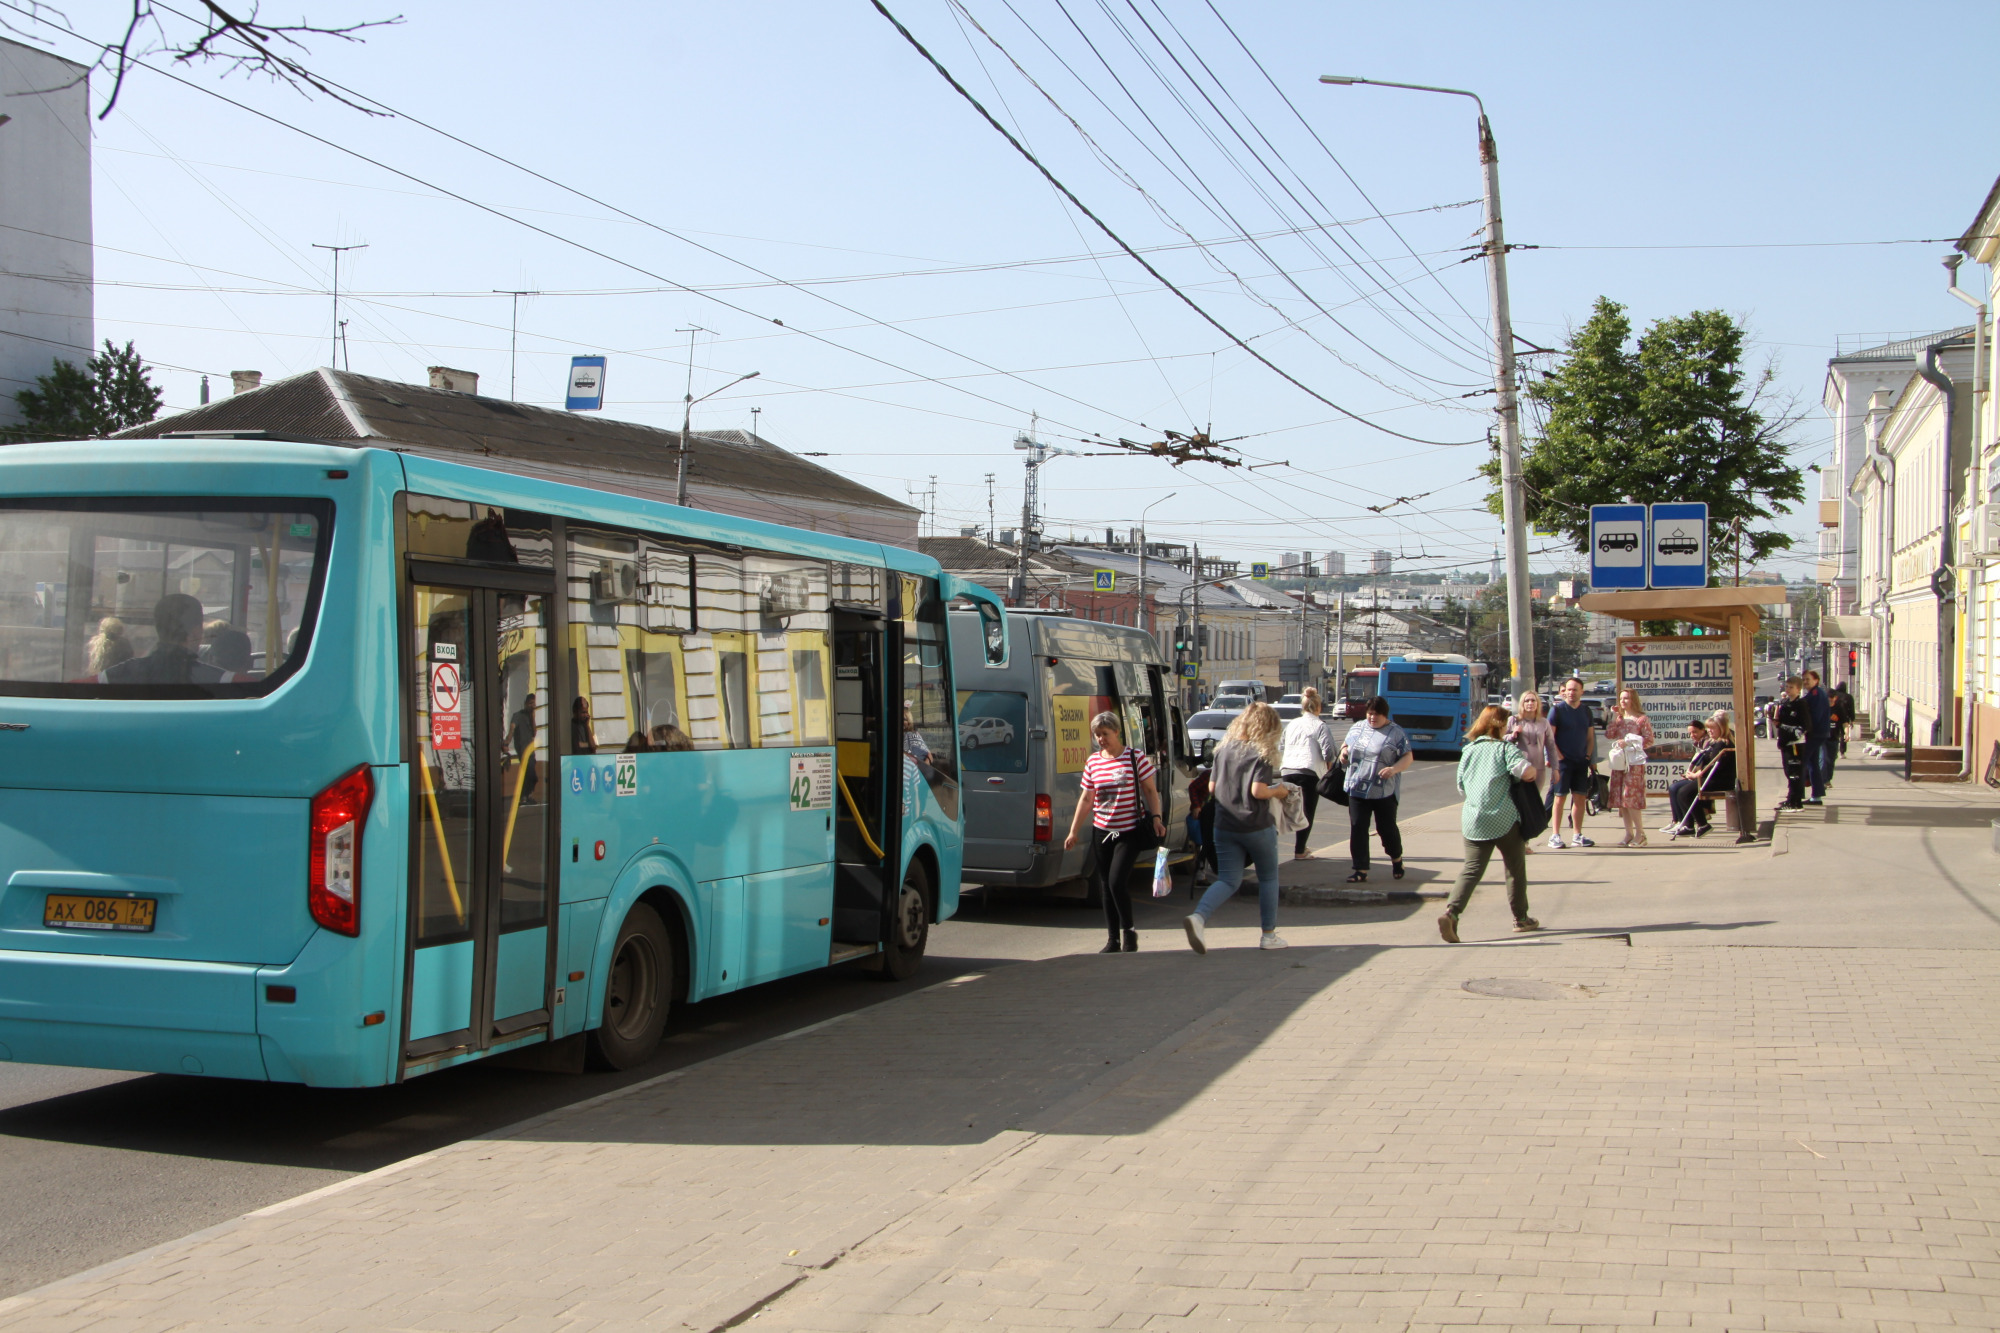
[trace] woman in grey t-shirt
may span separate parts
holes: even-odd
[[[1293,788],[1277,779],[1283,728],[1274,708],[1260,702],[1251,704],[1231,724],[1213,759],[1212,798],[1216,802],[1215,845],[1219,874],[1184,924],[1190,946],[1198,953],[1206,953],[1205,927],[1213,912],[1237,892],[1247,864],[1254,864],[1258,874],[1261,927],[1260,949],[1286,948],[1286,943],[1275,931],[1279,888],[1277,831],[1268,800],[1287,795]]]

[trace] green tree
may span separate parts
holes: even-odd
[[[9,442],[100,438],[154,420],[163,402],[163,392],[151,382],[148,369],[130,341],[120,350],[107,338],[102,354],[91,357],[81,369],[69,362],[54,360],[51,374],[38,377],[38,388],[18,391],[14,396],[24,420],[4,433]]]
[[[1744,366],[1745,329],[1725,312],[1710,310],[1657,320],[1634,342],[1625,307],[1600,296],[1588,321],[1572,332],[1558,368],[1528,388],[1528,397],[1545,411],[1546,423],[1523,457],[1527,519],[1538,528],[1563,534],[1579,552],[1588,552],[1590,505],[1606,503],[1707,502],[1713,551],[1730,549],[1732,525],[1741,525],[1735,554],[1753,562],[1793,544],[1790,535],[1766,524],[1805,499],[1803,474],[1788,461],[1783,437],[1798,418],[1792,405],[1772,400],[1773,369],[1752,372]],[[1498,459],[1482,468],[1494,486],[1488,507],[1501,512]]]

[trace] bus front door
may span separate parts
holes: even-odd
[[[412,580],[408,637],[413,762],[409,948],[405,972],[404,1066],[430,1064],[517,1040],[549,1025],[551,937],[549,844],[552,791],[551,724],[567,714],[551,696],[546,622],[552,580],[538,570],[511,574],[418,565]]]
[[[898,790],[891,789],[887,759],[890,731],[883,712],[886,694],[885,665],[889,659],[888,626],[883,619],[840,610],[834,616],[834,697],[837,783],[834,904],[832,936],[836,956],[844,946],[873,946],[883,938],[888,888],[896,882],[898,836],[902,817]]]

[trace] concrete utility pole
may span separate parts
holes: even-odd
[[[1368,79],[1359,77],[1326,75],[1319,82],[1338,86],[1373,85],[1472,98],[1479,110],[1478,134],[1483,176],[1486,232],[1484,251],[1490,263],[1490,290],[1495,356],[1495,382],[1502,471],[1503,526],[1506,543],[1507,616],[1513,693],[1532,688],[1537,677],[1533,645],[1524,494],[1515,365],[1497,165],[1497,146],[1480,97],[1467,90]]]
[[[1193,656],[1198,665],[1196,676],[1189,686],[1192,701],[1198,705],[1200,701],[1200,688],[1203,666],[1206,660],[1201,624],[1200,590],[1203,572],[1199,543],[1193,545],[1192,630]]]
[[[684,417],[683,428],[679,438],[679,459],[676,492],[676,504],[685,507],[688,503],[688,476],[689,434],[691,426],[691,409],[693,405],[736,385],[759,376],[761,371],[753,371],[739,376],[727,383],[697,398],[691,395],[691,389],[684,401]]]
[[[1336,618],[1336,688],[1344,689],[1345,663],[1345,638],[1344,591],[1336,591]]]
[[[1138,591],[1140,622],[1149,634],[1156,632],[1156,618],[1148,611],[1146,597],[1147,554],[1146,517],[1152,508],[1176,496],[1176,491],[1149,504],[1142,509],[1139,532]]]

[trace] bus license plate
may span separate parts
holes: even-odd
[[[152,898],[116,898],[84,895],[52,894],[45,899],[44,925],[49,928],[137,932],[153,932],[157,900]]]

